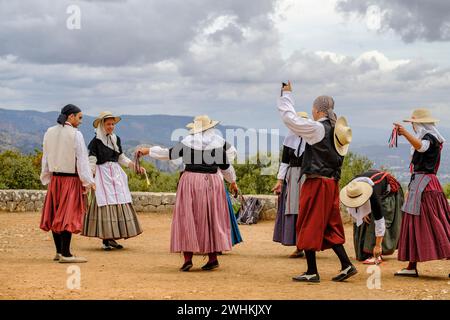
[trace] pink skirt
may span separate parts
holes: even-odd
[[[84,198],[82,193],[83,189],[82,184],[79,177],[63,176],[53,176],[49,185],[45,199],[41,219],[40,228],[45,231],[52,231],[56,233],[60,233],[66,231],[73,233],[80,233],[83,225],[83,217],[86,210]]]
[[[438,179],[435,175],[429,175],[432,179],[422,194],[421,211],[419,216],[404,213],[403,216],[399,242],[398,255],[398,260],[403,261],[420,262],[446,259],[450,259],[450,207]]]
[[[232,245],[231,238],[231,229],[226,196],[222,177],[218,174],[208,174],[188,172],[184,172],[181,177],[179,182],[172,222],[170,252],[179,252],[210,253],[231,250]]]

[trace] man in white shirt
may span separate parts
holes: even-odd
[[[306,176],[300,197],[299,214],[297,222],[297,250],[304,250],[308,265],[308,269],[305,273],[293,278],[293,281],[319,283],[320,278],[316,263],[316,252],[332,248],[341,262],[341,272],[331,280],[339,282],[343,281],[356,274],[357,270],[351,263],[343,246],[345,242],[345,234],[340,214],[339,199],[339,182],[344,156],[348,151],[349,144],[351,140],[351,130],[348,126],[345,118],[337,118],[334,112],[334,99],[328,96],[319,96],[314,102],[312,110],[313,120],[303,118],[298,116],[293,106],[292,90],[290,82],[282,88],[282,94],[278,101],[278,109],[284,123],[291,131],[304,139],[307,143],[303,157],[302,174]]]
[[[82,122],[82,112],[77,106],[70,104],[63,107],[57,120],[58,124],[48,129],[44,136],[43,146],[42,169],[40,178],[43,185],[48,185],[48,189],[44,203],[40,226],[43,231],[52,231],[57,254],[53,260],[62,263],[77,263],[88,262],[85,258],[73,256],[70,251],[70,246],[72,233],[80,233],[82,229],[83,218],[86,208],[84,195],[89,188],[95,189],[95,183],[89,165],[88,154],[83,135],[76,129]]]

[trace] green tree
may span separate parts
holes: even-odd
[[[243,194],[272,194],[271,188],[272,189],[276,182],[276,171],[272,175],[268,175],[262,174],[264,169],[268,169],[271,163],[269,161],[270,155],[266,156],[262,156],[258,153],[256,156],[250,159],[247,159],[245,164],[234,164],[235,169],[237,178],[237,182],[240,190]]]
[[[148,186],[144,175],[138,175],[133,171],[127,168],[124,169],[128,176],[130,191],[153,192],[174,192],[176,191],[179,175],[179,173],[170,173],[160,172],[152,163],[148,162],[142,161],[141,165],[146,169],[148,178],[150,182],[150,186]]]
[[[447,198],[450,199],[450,182],[448,185],[447,183],[444,187],[444,192]]]
[[[347,185],[355,176],[360,174],[372,168],[374,163],[367,158],[368,157],[361,156],[350,151],[346,156],[343,163],[340,184],[341,188]]]
[[[39,179],[40,171],[40,166],[35,165],[37,155],[23,155],[19,152],[7,150],[0,154],[0,163],[2,164],[0,168],[0,188],[7,189],[39,189],[43,188]]]

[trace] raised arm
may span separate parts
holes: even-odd
[[[283,91],[282,96],[278,98],[278,110],[285,125],[293,132],[304,139],[308,144],[312,145],[322,141],[325,136],[325,130],[323,124],[317,121],[314,121],[310,119],[305,119],[298,116],[294,108],[294,102],[291,91]]]
[[[396,123],[394,123],[394,125],[397,129],[400,136],[404,136],[407,140],[414,148],[416,150],[420,152],[425,152],[429,147],[429,141],[424,140],[424,141],[421,140],[417,138],[408,131],[405,127],[400,124]],[[425,143],[423,142],[426,141]]]

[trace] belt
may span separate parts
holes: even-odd
[[[51,173],[54,175],[52,176],[63,176],[74,177],[78,177],[78,174],[76,173],[66,173],[56,172]]]
[[[317,174],[306,174],[306,178],[309,179],[321,178],[322,179],[335,180],[335,178],[331,177],[322,176]]]

